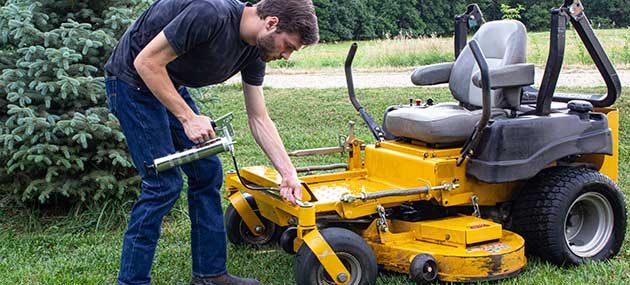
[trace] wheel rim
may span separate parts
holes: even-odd
[[[273,238],[276,228],[275,224],[263,218],[258,215],[258,210],[254,210],[261,220],[265,228],[263,233],[257,236],[252,233],[247,226],[244,221],[241,220],[239,224],[239,231],[242,238],[245,243],[253,245],[261,245],[269,243]]]
[[[614,216],[612,207],[609,201],[601,194],[594,192],[590,192],[582,195],[577,198],[570,207],[565,219],[565,240],[570,250],[576,255],[583,258],[595,256],[605,247],[612,235],[614,223]]]
[[[422,271],[422,273],[424,280],[430,281],[434,281],[436,279],[437,275],[437,263],[432,260],[428,260],[424,265]]]
[[[357,258],[350,254],[345,252],[336,252],[336,254],[346,268],[349,272],[351,276],[350,280],[347,284],[353,285],[357,285],[362,278],[362,273],[361,266]],[[329,274],[325,271],[324,267],[320,265],[317,270],[317,285],[323,285],[336,284]]]

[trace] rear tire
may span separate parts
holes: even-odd
[[[525,238],[527,252],[559,265],[580,264],[587,260],[606,260],[616,255],[620,250],[625,234],[627,219],[626,207],[623,195],[617,185],[610,179],[596,170],[584,168],[559,167],[545,170],[532,179],[521,192],[520,196],[514,201],[512,226],[513,230]]]
[[[372,285],[376,284],[378,268],[376,258],[372,250],[363,239],[361,236],[347,229],[334,227],[321,230],[320,232],[323,237],[337,255],[351,275],[348,285]],[[327,273],[315,255],[307,245],[303,243],[296,254],[294,264],[294,273],[297,285],[319,285],[336,284],[333,280]]]

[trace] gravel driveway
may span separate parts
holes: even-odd
[[[346,82],[344,73],[339,70],[309,72],[311,71],[288,71],[270,70],[265,77],[265,86],[276,88],[325,88],[346,87]],[[353,72],[354,78],[354,83],[356,88],[397,87],[409,87],[414,86],[410,80],[410,75],[413,69],[407,70],[375,71],[365,70],[361,70]],[[590,87],[606,85],[596,69],[589,70],[581,68],[566,68],[561,74],[558,82],[558,86]],[[630,69],[617,70],[623,86],[630,86]],[[544,71],[541,67],[536,69],[536,86],[540,85]],[[227,83],[236,83],[240,81],[240,76],[236,75]],[[445,84],[437,86],[447,86]]]

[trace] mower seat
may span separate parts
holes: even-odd
[[[441,63],[418,68],[412,73],[411,80],[416,85],[430,85],[448,83],[452,94],[460,103],[444,103],[422,108],[401,108],[388,112],[385,116],[384,124],[386,131],[394,136],[408,138],[434,144],[444,144],[463,143],[472,133],[475,126],[481,117],[482,98],[481,79],[478,66],[470,49],[466,46],[454,63]],[[490,67],[491,101],[493,119],[506,117],[507,110],[519,108],[522,87],[531,85],[534,81],[534,64],[526,64],[527,35],[526,29],[521,22],[513,20],[491,21],[481,26],[473,38],[478,41]]]

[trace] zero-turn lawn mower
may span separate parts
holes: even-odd
[[[304,198],[295,205],[282,200],[276,191],[281,178],[273,168],[261,166],[243,168],[226,176],[226,195],[230,202],[225,217],[229,240],[235,244],[258,245],[278,241],[285,251],[294,254],[295,277],[298,284],[375,284],[378,270],[383,269],[408,274],[415,282],[496,280],[520,274],[526,264],[526,251],[558,265],[579,264],[587,260],[605,260],[617,254],[623,241],[626,227],[626,207],[622,193],[615,183],[618,179],[618,145],[619,111],[612,106],[621,92],[620,82],[611,63],[593,32],[579,0],[566,0],[561,8],[552,10],[549,55],[540,89],[533,88],[535,65],[526,63],[527,35],[524,25],[511,19],[484,23],[479,7],[471,4],[465,14],[456,17],[455,62],[427,66],[415,70],[411,79],[417,86],[447,83],[456,103],[421,102],[391,106],[386,110],[382,126],[375,122],[355,97],[350,66],[358,46],[352,45],[346,61],[346,73],[350,100],[374,136],[376,143],[366,144],[354,135],[352,125],[343,146],[297,151],[293,155],[312,155],[342,152],[347,154],[347,164],[311,167],[324,173],[302,176]],[[608,94],[572,94],[554,92],[564,56],[566,27],[569,20],[593,59],[607,86]],[[468,44],[467,33],[470,28],[479,28]]]

